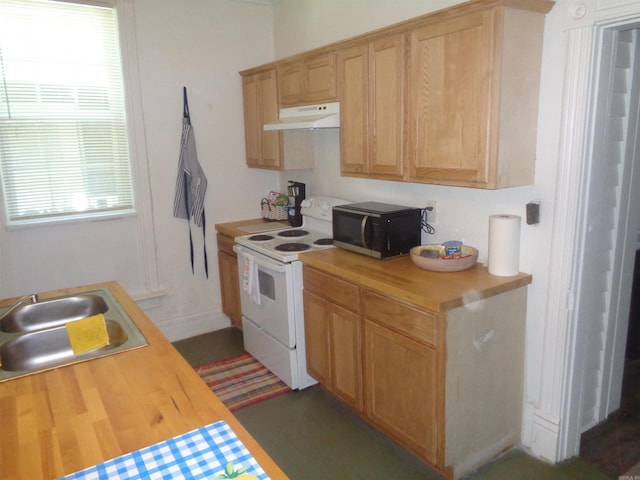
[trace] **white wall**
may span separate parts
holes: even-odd
[[[522,215],[520,270],[533,274],[533,282],[528,289],[526,364],[526,399],[523,442],[530,445],[530,417],[537,404],[542,376],[540,368],[544,348],[543,339],[545,324],[545,312],[549,277],[554,273],[549,258],[550,249],[558,247],[550,243],[555,207],[554,202],[557,166],[562,160],[558,155],[564,69],[565,36],[562,27],[562,7],[556,5],[546,17],[540,94],[536,176],[534,185],[494,191],[339,177],[339,145],[336,133],[326,132],[320,146],[322,162],[317,162],[313,171],[288,172],[281,175],[281,184],[285,186],[287,179],[308,182],[307,192],[338,196],[356,201],[377,200],[422,207],[427,199],[437,201],[436,234],[427,238],[428,243],[452,239],[461,240],[480,249],[480,261],[486,261],[488,242],[488,217],[499,212]],[[365,2],[361,0],[280,0],[274,8],[276,58],[284,57],[458,3],[454,0],[427,1],[413,0]],[[536,225],[527,225],[525,221],[525,203],[534,200],[541,201],[541,222]]]
[[[135,0],[142,95],[153,198],[159,269],[162,285],[167,292],[160,309],[147,312],[171,340],[215,329],[228,324],[221,311],[214,223],[259,216],[259,200],[262,193],[277,186],[276,173],[247,169],[244,158],[244,138],[240,70],[271,60],[273,56],[271,7],[223,0]],[[193,229],[196,263],[194,276],[188,259],[188,237],[186,221],[171,217],[181,129],[182,103],[182,85],[188,89],[190,111],[199,158],[209,182],[206,199],[209,271],[209,281],[204,278],[202,259],[202,230],[197,228]]]
[[[140,184],[151,183],[151,196],[143,194],[138,198],[145,203],[149,215],[108,221],[8,230],[0,228],[0,298],[108,280],[117,280],[133,295],[142,297],[160,289],[165,295],[140,303],[170,341],[223,327],[230,323],[221,311],[214,223],[259,216],[259,199],[263,193],[277,186],[278,178],[274,172],[250,170],[245,166],[241,83],[239,71],[273,59],[272,7],[265,5],[218,0],[122,0],[129,15],[124,23],[135,33],[140,81],[132,90],[141,92],[136,100],[142,111],[141,141],[148,155],[134,159],[143,163],[149,178],[140,178]],[[205,278],[202,262],[202,229],[194,229],[197,267],[193,276],[188,258],[188,235],[186,221],[173,218],[172,209],[181,131],[182,85],[188,88],[191,115],[199,157],[209,182],[206,200],[209,279]],[[148,282],[147,273],[157,268],[157,281]],[[154,235],[154,239],[144,238],[144,232]],[[146,251],[154,242],[156,252]]]

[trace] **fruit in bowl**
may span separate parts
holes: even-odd
[[[410,257],[413,263],[420,268],[433,271],[446,272],[452,272],[465,270],[474,266],[477,261],[478,255],[478,250],[473,247],[462,245],[459,254],[454,256],[448,254],[447,249],[444,244],[431,244],[414,247],[410,250]]]

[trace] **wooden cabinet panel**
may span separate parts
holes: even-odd
[[[403,333],[417,340],[433,346],[437,345],[438,335],[438,316],[434,313],[428,312],[368,290],[364,290],[362,301],[364,317],[373,320],[398,332]]]
[[[332,365],[331,366],[331,388],[336,395],[358,411],[362,411],[363,406],[362,391],[362,357],[360,315],[331,304],[329,313],[331,319],[330,340]]]
[[[340,103],[340,124],[341,173],[345,175],[352,174],[360,175],[368,172],[369,131],[368,122],[369,101],[368,80],[368,43],[353,47],[342,49],[338,51],[337,69],[338,73],[338,99]]]
[[[336,97],[336,59],[335,54],[328,54],[305,61],[303,72],[304,90],[303,101],[310,103],[319,103],[335,101]]]
[[[235,242],[234,238],[230,236],[225,234],[217,233],[216,237],[218,249],[230,255],[235,256],[236,254],[233,249]]]
[[[274,131],[264,131],[262,127],[266,123],[275,122],[279,116],[279,109],[277,101],[277,87],[276,74],[275,70],[271,70],[259,75],[259,93],[261,117],[261,123],[259,127],[261,132],[262,142],[262,158],[261,167],[280,168],[282,160],[281,149],[281,136],[280,132]]]
[[[307,372],[326,388],[358,411],[362,410],[362,362],[360,320],[359,315],[329,302],[305,289],[304,294],[305,333],[307,364]]]
[[[225,235],[217,234],[219,273],[219,277],[221,292],[222,312],[229,317],[233,325],[238,328],[242,328],[242,320],[239,277],[237,262],[237,257],[232,248],[234,242],[232,238]]]
[[[494,47],[494,11],[489,10],[418,28],[410,33],[410,68],[409,73],[407,154],[409,179],[419,181],[472,183],[481,186],[489,181],[489,137],[494,126],[490,104],[493,80],[496,72],[492,70]]]
[[[313,377],[322,385],[329,385],[331,380],[329,331],[330,319],[327,314],[326,301],[307,291],[306,289],[303,293],[304,307],[306,358],[307,371]]]
[[[280,132],[263,130],[263,125],[278,120],[279,110],[277,99],[277,85],[275,68],[266,71],[243,77],[243,95],[245,130],[245,140],[247,165],[251,167],[279,169],[282,161],[281,136]]]
[[[246,159],[247,165],[252,166],[258,166],[262,158],[261,149],[261,130],[260,123],[261,119],[258,98],[258,75],[254,75],[242,78],[244,117]]]
[[[376,178],[401,179],[403,172],[403,106],[404,84],[404,35],[398,34],[373,40],[363,44],[338,51],[338,97],[341,104],[341,171],[343,175],[369,176]]]
[[[279,103],[283,106],[293,106],[302,103],[303,87],[303,61],[296,61],[294,62],[286,63],[277,67],[278,86],[279,92]]]
[[[437,392],[444,387],[438,383],[437,353],[432,349],[365,319],[364,327],[365,379],[365,410],[367,417],[381,429],[420,457],[437,466],[437,461],[439,421],[437,417]]]
[[[304,288],[328,300],[333,303],[356,312],[359,311],[359,287],[350,283],[336,278],[320,271],[305,267],[303,271],[304,279]]]
[[[279,96],[280,106],[287,107],[305,104],[330,102],[336,100],[336,61],[335,54],[327,54],[284,63],[277,66]]]
[[[396,177],[401,178],[403,173],[403,125],[404,115],[403,111],[405,62],[404,61],[404,35],[399,34],[372,41],[369,48],[369,103],[371,107],[369,111],[370,138],[369,157],[370,161],[369,172],[376,177]]]

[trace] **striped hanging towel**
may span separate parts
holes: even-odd
[[[208,279],[208,264],[206,248],[206,221],[204,207],[204,199],[207,187],[207,179],[198,160],[194,135],[189,112],[186,87],[183,87],[183,98],[184,104],[183,109],[182,132],[179,162],[175,193],[173,213],[174,217],[187,219],[189,231],[191,270],[194,272],[194,258],[193,243],[190,225],[191,216],[197,226],[201,226],[203,230],[204,258],[205,273]]]

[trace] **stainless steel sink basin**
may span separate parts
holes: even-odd
[[[39,370],[46,367],[65,363],[70,360],[79,360],[83,358],[93,358],[99,353],[105,353],[116,348],[126,342],[128,336],[119,323],[113,320],[107,319],[106,326],[110,341],[109,345],[79,355],[75,355],[70,344],[65,325],[33,332],[18,336],[4,343],[0,348],[0,367],[7,371],[28,371]]]
[[[108,307],[104,299],[97,295],[76,295],[56,299],[40,301],[19,306],[0,319],[0,330],[4,332],[28,332],[61,326],[68,322],[107,312]]]
[[[147,342],[144,336],[108,288],[68,296],[22,304],[17,306],[0,308],[0,382],[11,379],[74,363],[93,359],[144,346]],[[109,345],[78,355],[73,354],[65,324],[100,313],[104,315],[110,341]],[[38,298],[30,295],[26,297]]]

